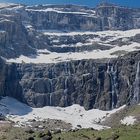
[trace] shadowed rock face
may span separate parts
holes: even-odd
[[[42,107],[46,105],[53,106],[68,106],[74,104],[79,104],[85,107],[86,109],[97,108],[104,110],[109,110],[120,106],[124,104],[139,103],[134,101],[135,96],[140,94],[140,93],[137,93],[139,86],[137,84],[138,74],[138,70],[137,65],[139,65],[140,56],[140,52],[136,52],[125,56],[125,57],[112,60],[86,60],[66,62],[55,64],[36,64],[38,65],[30,64],[17,64],[5,65],[3,62],[1,65],[2,68],[0,73],[2,78],[1,79],[0,91],[1,95],[14,97],[34,107]],[[137,85],[137,91],[135,90]]]
[[[133,14],[137,11],[134,11],[131,9],[126,8],[122,7],[115,6],[111,5],[99,5],[101,6],[97,7],[96,12],[97,10],[97,16],[100,17],[101,21],[102,28],[100,29],[103,30],[126,30],[131,29],[136,27],[135,23],[134,22],[134,18],[135,14]]]
[[[23,99],[22,98],[22,88],[19,82],[19,76],[17,70],[17,68],[15,64],[8,65],[6,64],[5,63],[1,58],[0,60],[0,95],[3,96],[8,96],[13,97],[19,100]]]

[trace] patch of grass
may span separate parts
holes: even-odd
[[[110,129],[99,131],[89,129],[85,129],[79,130],[75,132],[67,132],[59,134],[57,134],[53,136],[53,140],[58,140],[58,138],[61,138],[63,140],[89,140],[87,139],[91,140],[95,140],[100,137],[101,137],[102,140],[108,140],[114,137],[115,136],[117,136],[116,140],[140,140],[140,125],[130,126],[122,126],[124,125],[121,126],[117,128]]]
[[[121,120],[128,116],[135,116],[135,117],[137,120],[137,124],[140,124],[140,105],[135,105],[133,106],[128,106],[123,109],[119,111],[114,114],[113,113],[110,117],[106,118],[107,119],[103,122],[101,123],[104,125],[106,125],[112,127],[119,127],[121,125],[120,120]]]
[[[128,111],[127,114],[128,116],[132,115],[130,116],[135,116],[140,115],[140,105],[134,105],[136,106],[131,106]]]
[[[128,126],[120,125],[122,126],[116,127],[118,128],[113,128],[105,130],[97,131],[98,130],[86,129],[79,130],[72,132],[73,131],[67,132],[62,132],[57,134],[53,134],[52,137],[53,137],[52,140],[96,140],[96,139],[101,137],[101,140],[108,140],[114,137],[114,135],[117,139],[115,140],[140,140],[140,125]],[[41,137],[37,137],[39,132],[35,131],[34,133],[27,133],[24,129],[20,128],[8,127],[10,128],[4,129],[6,130],[2,129],[3,133],[0,133],[0,140],[17,140],[15,139],[21,140],[25,140],[29,138],[30,137],[34,137],[35,140],[42,140],[42,138]],[[45,131],[41,133],[45,133],[47,131]]]

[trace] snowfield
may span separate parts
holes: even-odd
[[[29,125],[28,119],[29,120],[34,119],[39,121],[46,119],[55,119],[64,121],[67,123],[71,123],[73,128],[76,128],[78,124],[82,126],[82,128],[93,128],[98,130],[108,128],[107,126],[103,126],[99,124],[98,123],[102,121],[107,117],[108,117],[112,114],[124,108],[125,106],[120,107],[119,109],[115,109],[111,111],[103,111],[96,109],[89,110],[87,111],[82,107],[76,104],[68,107],[63,108],[61,107],[52,107],[48,106],[41,108],[32,108],[28,106],[25,104],[21,103],[15,99],[9,97],[5,97],[0,100],[0,113],[4,114],[7,117],[11,120],[18,123],[18,126]]]
[[[122,121],[121,119],[121,124],[129,125],[133,125],[136,121],[135,116],[129,116],[125,117]]]
[[[46,49],[44,50],[38,50],[38,54],[37,56],[33,56],[29,57],[21,55],[19,58],[14,59],[10,59],[6,60],[7,62],[12,63],[12,62],[17,63],[23,63],[21,62],[30,63],[56,63],[61,62],[74,60],[91,59],[95,59],[112,58],[116,58],[119,56],[115,54],[115,52],[120,51],[131,52],[139,49],[136,48],[139,46],[139,43],[132,43],[134,44],[126,45],[125,45],[121,47],[117,46],[109,50],[95,50],[88,52],[90,51],[78,52],[73,52],[63,53],[51,52]]]
[[[12,3],[4,3],[0,2],[0,8],[4,8],[15,4]]]
[[[28,63],[56,63],[66,61],[76,60],[89,59],[95,59],[112,58],[116,58],[119,56],[121,56],[129,52],[140,50],[140,45],[138,42],[134,42],[130,41],[128,45],[121,45],[123,46],[115,45],[111,45],[110,42],[112,41],[116,41],[117,39],[121,39],[124,41],[122,42],[127,42],[129,37],[133,37],[137,34],[140,34],[140,29],[132,29],[134,30],[122,31],[112,31],[92,32],[69,32],[67,33],[55,31],[48,30],[50,31],[39,31],[41,32],[45,35],[54,36],[64,36],[86,35],[96,35],[94,39],[90,39],[84,44],[83,45],[80,41],[76,44],[70,44],[69,46],[71,47],[78,47],[85,46],[89,47],[93,45],[93,47],[96,43],[104,46],[104,49],[102,50],[97,48],[97,49],[91,51],[73,52],[59,53],[55,52],[51,52],[47,50],[47,48],[43,50],[35,50],[37,51],[37,55],[35,56],[31,56],[29,57],[21,55],[19,58],[5,60],[8,62],[21,63],[23,62]],[[69,47],[65,44],[61,44],[63,45],[54,45],[54,47],[58,47],[62,48],[65,47]],[[103,39],[104,37],[108,38],[104,41],[102,41],[102,37]],[[59,42],[59,40],[54,39],[53,42]],[[105,46],[110,46],[110,49],[109,49]]]

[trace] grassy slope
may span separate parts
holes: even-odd
[[[56,134],[53,134],[53,140],[59,140],[57,139],[61,138],[61,140],[96,140],[96,138],[101,137],[102,139],[103,140],[112,140],[109,138],[113,138],[115,136],[119,136],[118,140],[140,140],[140,125],[130,126],[125,126],[121,125],[120,127],[116,128],[99,131],[88,129],[77,130],[76,132],[64,132]],[[40,138],[40,134],[39,132],[35,132],[31,134],[24,131],[26,130],[20,128],[6,127],[5,128],[1,130],[0,135],[0,140],[17,140],[15,139],[21,140],[25,140],[31,136],[35,138],[35,140],[42,140],[42,138]],[[47,133],[43,132],[41,133],[45,134]]]
[[[54,136],[53,140],[57,140],[58,138],[59,137],[60,137],[65,140],[89,140],[87,139],[93,140],[99,137],[103,138],[102,139],[102,140],[106,140],[114,137],[115,136],[119,136],[118,140],[140,140],[140,125],[136,126],[132,126],[134,127],[128,126],[121,126],[117,128],[111,129],[100,131],[95,131],[87,129],[83,130],[80,130],[76,132],[69,132],[61,134],[58,134]]]
[[[137,122],[135,123],[140,124],[140,105],[136,105],[134,106],[130,106],[126,107],[118,112],[117,112],[114,114],[113,114],[103,122],[101,123],[104,125],[106,125],[112,127],[118,127],[120,124],[120,120],[124,119],[124,117],[129,116],[135,116],[135,117],[137,120]]]

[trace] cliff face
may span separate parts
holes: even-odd
[[[46,105],[53,106],[69,106],[73,104],[79,104],[85,107],[86,109],[97,108],[104,110],[107,110],[115,108],[125,104],[132,104],[139,103],[140,95],[140,85],[139,87],[140,79],[140,70],[139,68],[140,52],[136,52],[117,59],[105,60],[86,60],[66,62],[55,64],[16,64],[18,65],[12,64],[9,65],[1,64],[2,69],[0,73],[2,78],[1,79],[0,91],[1,95],[14,97],[34,107],[42,107]]]
[[[86,109],[97,108],[104,110],[109,110],[125,104],[134,104],[140,102],[140,53],[139,49],[140,37],[140,9],[131,9],[108,4],[99,5],[99,6],[93,9],[92,8],[69,5],[65,6],[60,6],[56,5],[52,6],[28,6],[12,4],[4,7],[0,7],[0,55],[6,59],[12,58],[16,58],[22,55],[27,56],[25,60],[23,56],[22,64],[9,64],[0,59],[0,95],[14,97],[27,104],[34,107],[42,107],[46,105],[53,106],[69,106],[73,104],[79,104],[85,107]],[[53,64],[25,64],[26,59],[37,60],[41,55],[41,60],[44,59],[46,63],[55,63]],[[123,30],[136,29],[138,30],[123,31]],[[95,31],[104,31],[106,32],[93,32]],[[113,30],[107,32],[106,30]],[[78,59],[76,55],[80,56]],[[38,61],[37,62],[42,63],[42,61]],[[137,52],[131,52],[135,50]]]
[[[3,96],[8,96],[13,97],[20,100],[22,99],[22,87],[21,87],[19,82],[19,78],[16,65],[14,64],[9,65],[5,64],[5,63],[1,58],[0,61],[0,95]]]
[[[126,30],[136,28],[138,28],[137,24],[135,24],[135,17],[139,12],[138,13],[134,10],[122,7],[115,6],[111,5],[99,5],[101,6],[97,7],[96,12],[97,16],[100,17],[101,23],[102,27],[101,25],[101,30]]]
[[[50,29],[48,30],[53,29],[59,30],[58,29],[66,31],[83,30],[97,31],[110,30],[126,30],[130,29],[139,28],[140,26],[138,22],[140,18],[139,16],[139,12],[140,12],[138,9],[131,9],[110,4],[102,4],[93,9],[92,8],[82,7],[78,7],[70,5],[71,6],[65,6],[61,7],[55,6],[47,6],[29,7],[25,10],[27,11],[33,25],[36,29]]]

